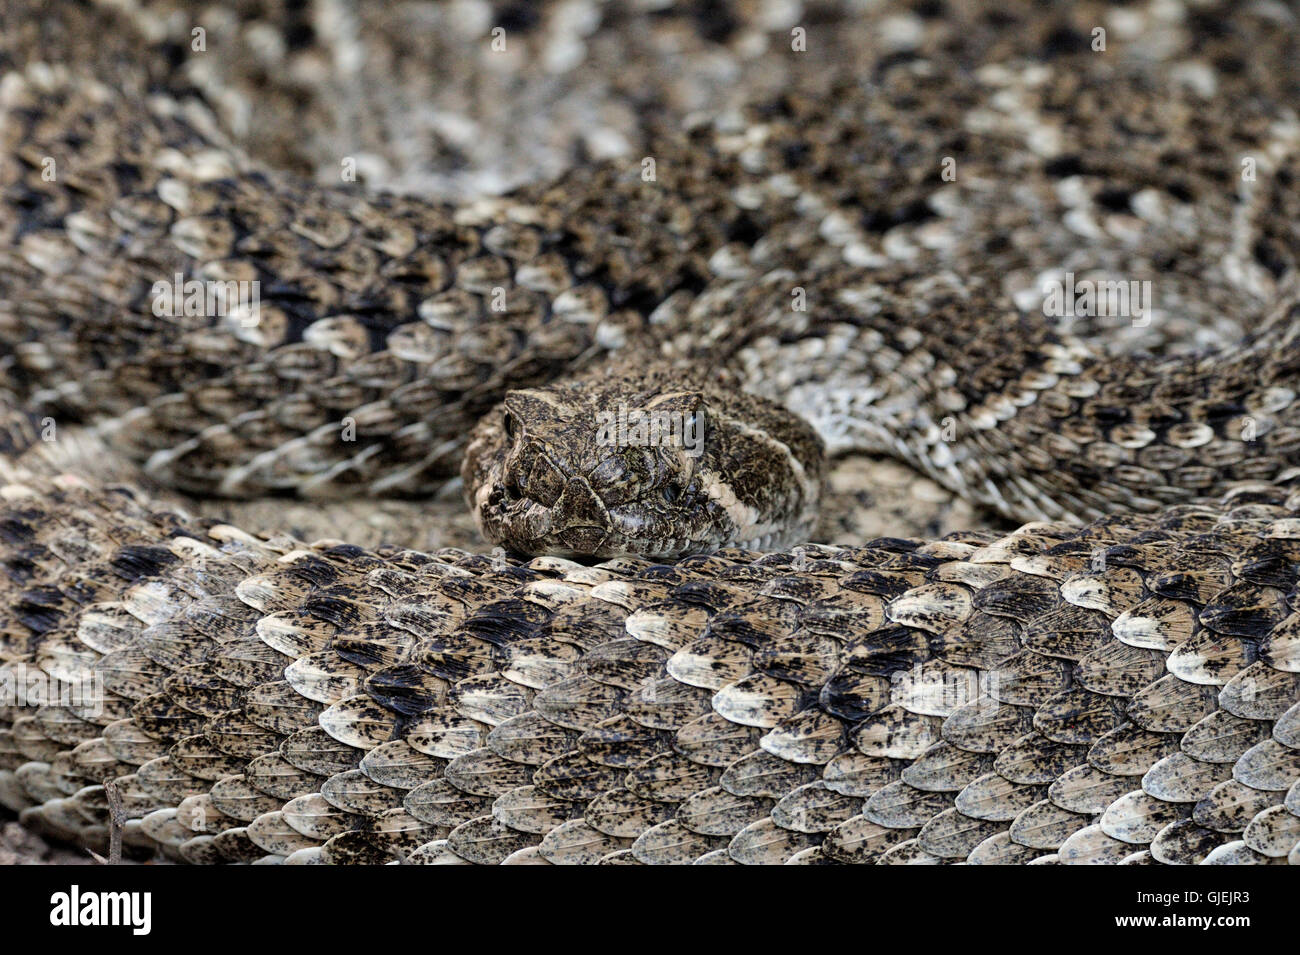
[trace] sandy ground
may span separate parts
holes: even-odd
[[[97,860],[87,852],[53,847],[47,843],[39,836],[26,830],[16,822],[7,821],[0,830],[0,865],[22,865],[45,864],[80,865],[98,864]]]

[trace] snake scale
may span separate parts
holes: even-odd
[[[231,3],[198,13],[168,2],[11,3],[0,6],[0,741],[0,805],[49,837],[104,851],[116,826],[130,851],[195,863],[1300,863],[1300,293],[1300,75],[1295,13],[1282,4],[906,3],[411,3]],[[816,530],[816,507],[843,490],[827,472],[852,455],[890,456],[993,517],[974,529],[861,536]],[[597,444],[590,420],[623,401],[661,408],[703,432],[703,451]],[[1045,315],[1042,280],[1149,280],[1155,301],[1123,317]],[[463,495],[494,551],[421,544],[422,531],[367,523],[385,497],[428,525]],[[159,315],[157,286],[174,278],[259,284],[258,316],[204,308]],[[498,118],[467,133],[449,98]],[[313,531],[258,520],[314,513]]]

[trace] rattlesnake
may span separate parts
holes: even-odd
[[[412,6],[385,29],[345,4],[221,10],[211,36],[250,39],[213,62],[185,52],[193,21],[167,6],[70,5],[51,21],[7,7],[0,53],[0,333],[3,380],[0,660],[10,698],[0,710],[0,802],[40,832],[100,849],[119,824],[130,847],[192,862],[1299,862],[1300,854],[1300,616],[1293,612],[1300,539],[1297,248],[1296,33],[1288,10],[1265,5],[1219,24],[1223,11],[1158,2],[1143,11],[952,3],[860,12],[851,4],[684,6],[685,26],[611,5],[543,4],[544,28],[503,5]],[[625,51],[639,84],[565,87],[572,100],[658,107],[666,121],[582,130],[583,152],[615,137],[648,153],[582,157],[567,173],[519,185],[503,163],[500,196],[450,199],[470,181],[435,155],[393,156],[387,177],[420,196],[304,177],[320,156],[401,116],[348,50],[372,50],[394,74],[393,103],[419,87],[401,20],[472,9],[511,41],[563,77],[576,29],[599,78],[603,43]],[[833,527],[808,544],[825,452],[890,454],[965,499],[1022,524],[921,536],[911,527],[869,540]],[[475,553],[364,525],[370,497],[395,495],[417,516],[461,490],[495,551]],[[1038,279],[1152,281],[1156,305],[1115,321],[1049,321]],[[705,452],[597,445],[590,418],[625,400],[665,408],[702,430]],[[259,313],[157,314],[158,288],[176,278],[259,282]],[[666,37],[724,61],[736,84],[697,114],[707,70],[678,84],[651,69]],[[311,500],[323,539],[230,523],[239,498],[278,495],[260,514],[285,514]],[[308,122],[302,143],[274,128],[277,115]],[[1096,50],[1093,24],[1112,25],[1110,47]]]

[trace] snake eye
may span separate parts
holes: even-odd
[[[678,490],[674,484],[668,483],[662,486],[660,490],[660,496],[665,502],[671,504],[675,502],[679,495]]]

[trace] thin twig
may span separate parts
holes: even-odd
[[[121,796],[115,781],[109,780],[104,785],[109,804],[110,816],[110,838],[108,864],[113,865],[121,864],[122,835],[124,822],[124,816]]]

